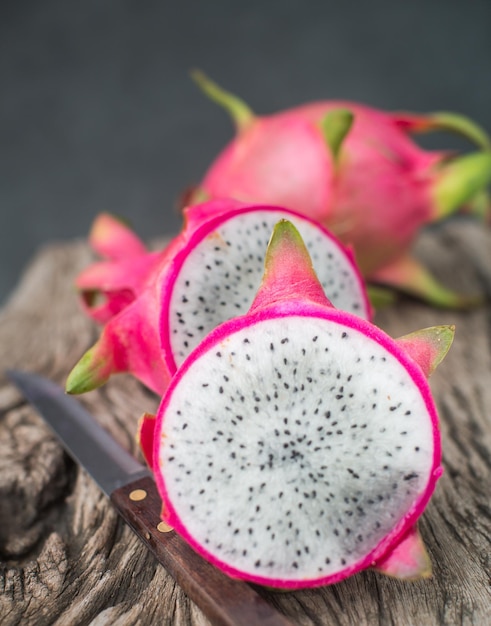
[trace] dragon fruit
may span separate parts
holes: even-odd
[[[440,306],[463,306],[474,303],[476,299],[459,295],[439,284],[423,266],[411,257],[411,248],[420,230],[428,224],[447,217],[464,205],[474,203],[476,213],[489,205],[484,192],[491,179],[491,141],[483,130],[466,117],[448,113],[421,115],[402,113],[386,113],[354,102],[332,101],[315,102],[267,116],[256,117],[243,101],[220,88],[198,71],[193,76],[206,93],[230,112],[237,128],[237,136],[214,160],[196,191],[188,195],[190,202],[217,197],[232,197],[245,201],[278,204],[305,214],[321,222],[344,242],[353,246],[362,272],[369,282],[404,291]],[[442,129],[458,132],[479,145],[481,151],[457,157],[443,151],[425,151],[411,140],[407,133]]]
[[[106,324],[99,340],[82,358],[69,375],[66,386],[68,393],[82,393],[103,384],[112,373],[129,371],[158,394],[163,392],[176,368],[203,337],[222,321],[248,310],[260,283],[267,244],[275,222],[285,217],[293,220],[306,240],[324,289],[336,306],[366,318],[370,317],[371,311],[363,281],[354,262],[352,254],[321,226],[309,219],[290,210],[270,206],[248,205],[231,200],[208,202],[185,210],[185,226],[181,234],[163,251],[147,252],[136,236],[111,217],[104,214],[96,220],[90,238],[94,249],[111,260],[97,263],[83,271],[76,281],[87,314]],[[128,247],[128,257],[123,256]]]
[[[426,379],[450,349],[454,327],[434,327],[394,340],[368,321],[334,308],[326,298],[301,237],[290,222],[282,220],[276,226],[267,252],[264,279],[248,313],[217,326],[182,363],[163,398],[156,418],[145,414],[139,435],[142,450],[154,472],[163,503],[162,518],[207,559],[232,576],[270,587],[291,589],[335,583],[367,567],[407,580],[431,574],[431,564],[416,525],[442,472],[438,417]]]

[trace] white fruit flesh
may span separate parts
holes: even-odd
[[[337,242],[311,222],[281,210],[256,210],[242,213],[224,221],[217,229],[203,239],[187,256],[173,284],[166,323],[162,324],[163,331],[168,332],[171,348],[176,364],[180,365],[192,349],[219,323],[246,312],[254,299],[264,271],[264,258],[268,242],[275,224],[282,218],[290,219],[298,229],[311,256],[314,268],[327,296],[335,307],[368,318],[367,301],[360,278],[351,260]]]
[[[350,568],[356,568],[405,517],[409,521],[432,480],[435,460],[434,406],[423,388],[427,384],[400,355],[360,331],[357,324],[345,326],[335,318],[290,316],[279,319],[265,319],[237,330],[200,353],[197,359],[189,359],[161,407],[158,460],[172,524],[196,546],[224,568],[250,579],[270,582],[323,579]]]

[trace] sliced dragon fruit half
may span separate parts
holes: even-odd
[[[372,312],[363,280],[350,250],[344,246],[320,224],[295,212],[278,207],[237,204],[235,209],[231,209],[207,221],[195,231],[185,248],[176,255],[166,281],[162,285],[161,342],[169,370],[174,371],[207,334],[221,322],[246,312],[250,307],[261,282],[267,245],[275,224],[283,218],[293,222],[303,238],[324,291],[336,307],[370,320]]]
[[[191,353],[175,375],[161,403],[156,419],[147,416],[142,421],[142,447],[154,471],[162,499],[165,520],[207,559],[232,576],[276,588],[300,588],[334,583],[371,566],[386,574],[410,579],[429,575],[429,559],[415,524],[428,502],[442,471],[439,428],[436,410],[426,378],[447,352],[453,337],[453,327],[432,327],[395,341],[363,318],[335,309],[325,296],[297,230],[286,220],[277,224],[268,249],[264,279],[248,313],[221,324]]]

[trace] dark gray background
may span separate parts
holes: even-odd
[[[85,237],[95,214],[106,209],[129,218],[144,239],[179,229],[176,199],[184,187],[199,180],[210,160],[232,135],[232,125],[221,110],[206,100],[189,78],[189,69],[199,67],[222,85],[242,96],[256,112],[267,113],[316,98],[350,98],[387,109],[454,110],[467,114],[491,131],[491,0],[424,0],[355,2],[292,0],[222,0],[169,2],[165,0],[1,0],[0,15],[0,301],[7,297],[34,251],[49,241]]]

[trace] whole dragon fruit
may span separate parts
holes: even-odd
[[[483,194],[491,179],[491,143],[485,132],[466,117],[448,113],[421,115],[383,112],[354,102],[332,101],[314,102],[267,116],[255,116],[243,101],[220,88],[198,71],[193,76],[206,93],[230,112],[237,128],[237,135],[212,163],[196,191],[190,195],[190,201],[219,197],[231,197],[250,202],[265,202],[288,207],[318,220],[346,243],[353,246],[362,272],[369,281],[408,292],[438,306],[463,306],[476,300],[460,296],[439,284],[426,269],[411,256],[411,248],[419,231],[428,224],[443,219],[467,203],[482,207]],[[444,151],[424,151],[409,138],[408,132],[420,132],[441,129],[451,130],[462,134],[484,148],[476,153],[455,157]]]
[[[179,368],[162,400],[156,419],[146,414],[141,423],[140,444],[154,472],[163,502],[163,518],[203,556],[232,576],[271,587],[298,588],[335,583],[363,569],[373,567],[386,574],[408,579],[429,576],[432,567],[416,526],[442,472],[438,420],[427,379],[452,344],[454,327],[434,327],[394,340],[367,321],[332,307],[317,279],[302,239],[290,222],[283,220],[276,226],[267,252],[264,279],[248,313],[221,324],[204,339]]]
[[[89,238],[94,249],[109,260],[93,264],[79,275],[76,282],[86,312],[105,326],[99,340],[81,359],[69,375],[66,385],[68,393],[82,393],[103,384],[112,373],[130,372],[157,393],[163,393],[176,368],[207,333],[220,323],[248,309],[260,284],[267,244],[274,225],[281,217],[294,221],[304,237],[313,258],[324,289],[336,306],[366,318],[370,318],[371,310],[364,284],[351,253],[320,225],[308,218],[293,211],[271,206],[249,205],[232,200],[208,202],[185,210],[185,225],[182,232],[163,251],[147,252],[143,244],[129,229],[109,215],[101,215],[96,221]]]

